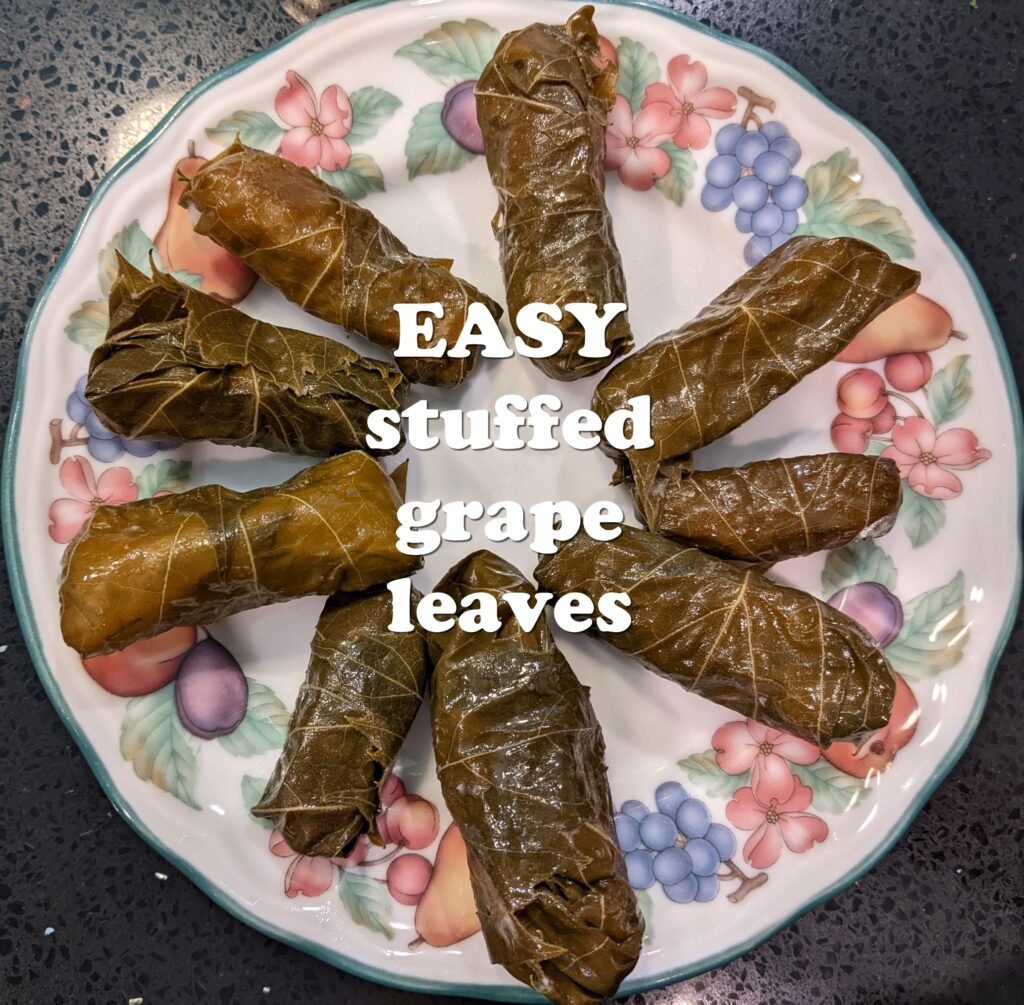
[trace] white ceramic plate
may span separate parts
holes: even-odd
[[[721,965],[851,882],[884,855],[964,749],[977,723],[1017,602],[1020,417],[1005,350],[977,280],[888,152],[781,62],[658,7],[600,4],[596,23],[617,50],[625,96],[612,146],[636,139],[623,170],[609,174],[608,198],[628,280],[632,325],[641,342],[684,321],[743,271],[747,236],[737,230],[734,209],[716,213],[702,207],[701,189],[719,129],[742,118],[749,90],[775,103],[753,111],[784,125],[802,148],[795,170],[811,193],[794,220],[811,233],[865,236],[923,273],[921,292],[944,307],[966,342],[927,333],[919,315],[907,319],[905,348],[931,351],[917,362],[934,370],[926,386],[889,399],[898,414],[895,446],[912,481],[925,472],[933,498],[909,488],[897,527],[875,546],[788,563],[776,575],[826,597],[861,581],[862,616],[904,616],[889,654],[921,705],[915,734],[882,778],[852,776],[805,746],[776,742],[774,752],[797,777],[774,825],[744,775],[760,742],[737,717],[641,670],[595,640],[561,636],[564,653],[588,686],[605,732],[613,797],[652,804],[657,785],[677,780],[739,843],[708,902],[673,903],[657,885],[640,894],[650,930],[644,953],[623,991],[638,991]],[[184,98],[102,183],[33,311],[25,342],[4,477],[4,527],[22,623],[42,681],[114,804],[137,831],[221,905],[254,927],[363,976],[408,988],[522,1000],[532,995],[488,962],[479,934],[444,950],[416,942],[414,909],[391,900],[384,864],[340,866],[270,852],[270,834],[245,811],[274,763],[321,601],[313,598],[232,618],[211,628],[250,677],[250,708],[240,729],[221,741],[201,741],[185,731],[174,712],[174,684],[131,702],[99,687],[59,636],[56,583],[62,547],[98,498],[112,503],[214,481],[240,488],[277,482],[300,466],[294,458],[196,444],[139,457],[89,424],[73,389],[87,367],[86,347],[102,336],[111,248],[143,263],[163,220],[174,165],[192,140],[208,156],[235,133],[266,149],[297,148],[325,102],[352,106],[352,124],[316,152],[349,164],[333,181],[365,203],[419,253],[454,256],[456,271],[496,296],[502,288],[490,222],[496,201],[482,160],[455,142],[445,123],[468,145],[465,89],[445,96],[477,76],[501,32],[534,20],[563,20],[576,4],[535,0],[421,1],[345,8],[214,77]],[[457,453],[442,447],[412,458],[409,498],[588,502],[626,495],[608,486],[609,464],[598,452]],[[702,466],[829,449],[837,381],[854,367],[833,362],[699,459]],[[461,390],[429,396],[449,406],[486,407],[501,393],[558,392],[568,409],[587,405],[595,380],[555,387],[524,359],[485,362]],[[406,787],[440,806],[442,833],[448,822],[433,772],[428,723],[420,716],[397,767]],[[634,113],[656,80],[696,109],[676,138],[654,137],[651,114]],[[241,306],[258,316],[337,336],[260,283]],[[459,556],[487,543],[479,536],[431,555],[416,582],[426,590]],[[536,558],[524,544],[496,548],[529,572]],[[901,387],[915,385],[913,361],[903,359],[888,371]],[[274,107],[289,70],[309,83],[293,80],[292,100]],[[439,840],[428,825],[419,853],[432,861]],[[724,119],[699,115],[710,106],[727,109]]]

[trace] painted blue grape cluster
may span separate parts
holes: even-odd
[[[102,425],[85,396],[85,389],[87,377],[83,376],[77,382],[74,390],[67,400],[67,412],[70,419],[81,427],[87,437],[86,447],[94,459],[103,463],[110,463],[120,458],[125,452],[137,457],[145,457],[150,456],[160,450],[170,449],[179,445],[173,441],[153,441],[125,439],[112,432]]]
[[[691,797],[678,782],[671,781],[660,784],[655,793],[656,811],[637,800],[627,800],[614,818],[618,843],[624,855],[629,885],[643,891],[659,883],[668,898],[677,903],[712,901],[719,891],[719,869],[722,863],[732,859],[736,851],[736,840],[731,830],[721,824],[713,823],[707,806],[699,800]]]
[[[708,164],[701,199],[704,208],[718,213],[736,204],[735,224],[739,232],[752,235],[744,248],[744,259],[751,268],[787,240],[799,226],[798,210],[807,201],[808,189],[803,179],[792,173],[803,152],[782,123],[771,121],[758,128],[749,129],[736,122],[725,126],[715,136],[716,155]]]

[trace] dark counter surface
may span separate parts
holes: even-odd
[[[116,815],[42,690],[21,637],[6,576],[0,576],[0,665],[4,691],[0,775],[0,1002],[327,1002],[415,1003],[429,998],[368,984],[258,934],[222,911],[158,856]],[[642,998],[646,1003],[1018,1002],[1024,982],[1024,832],[1022,632],[1018,617],[976,737],[966,754],[894,850],[862,880],[731,965]],[[1024,1],[971,0],[677,0],[675,6],[712,26],[762,46],[789,62],[841,107],[875,131],[910,172],[934,212],[975,266],[1005,334],[1018,380],[1024,372],[1024,104]],[[314,0],[111,0],[107,2],[0,0],[0,80],[4,101],[0,147],[0,321],[0,426],[8,424],[19,346],[30,307],[94,188],[109,166],[106,151],[116,130],[143,136],[154,95],[173,100],[211,73],[281,38],[323,6]]]

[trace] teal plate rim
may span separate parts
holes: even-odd
[[[323,24],[351,14],[404,0],[359,0],[313,20],[272,45],[214,73],[183,95],[143,139],[121,158],[97,187],[31,310],[21,350],[5,450],[0,511],[15,606],[34,666],[47,694],[115,809],[148,844],[223,909],[254,929],[364,979],[406,990],[436,994],[467,995],[502,1001],[541,1001],[540,995],[525,986],[497,984],[458,984],[393,974],[287,931],[252,913],[162,842],[136,815],[111,778],[65,700],[44,655],[26,588],[16,525],[14,494],[17,444],[19,439],[29,352],[43,307],[90,217],[116,180],[143,155],[166,127],[206,91]],[[910,804],[904,816],[865,860],[783,919],[742,944],[692,964],[649,977],[626,980],[619,990],[622,995],[641,993],[671,984],[725,965],[778,933],[799,917],[833,897],[867,873],[893,847],[966,750],[980,722],[994,675],[1015,620],[1022,587],[1021,527],[1018,520],[1015,575],[1012,597],[968,721],[956,742]],[[828,99],[794,68],[762,48],[729,36],[653,0],[591,0],[600,5],[630,7],[663,16],[764,60],[798,84],[812,97],[857,129],[884,157],[966,275],[983,314],[998,357],[1012,412],[1017,470],[1017,512],[1021,512],[1020,474],[1024,465],[1024,435],[1020,400],[1003,336],[990,303],[970,263],[927,206],[912,179],[887,146],[868,129]]]

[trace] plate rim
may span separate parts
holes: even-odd
[[[460,983],[393,973],[308,939],[260,917],[163,842],[146,825],[116,785],[61,692],[54,673],[45,658],[25,580],[15,509],[15,478],[29,356],[41,314],[89,219],[117,180],[142,157],[161,134],[201,95],[322,25],[356,13],[406,0],[358,0],[314,19],[270,45],[220,69],[189,89],[145,136],[123,155],[100,181],[81,214],[70,239],[46,279],[29,314],[19,355],[5,446],[0,493],[0,519],[14,605],[32,663],[48,697],[115,810],[144,841],[220,907],[252,929],[361,978],[399,989],[431,994],[464,995],[502,1001],[541,1001],[541,996],[525,985]],[[656,14],[766,61],[864,136],[892,168],[929,224],[945,244],[968,281],[991,336],[1009,401],[1013,428],[1013,455],[1016,465],[1017,514],[1014,581],[1009,603],[966,724],[949,750],[909,804],[903,816],[871,852],[836,881],[741,944],[695,962],[644,978],[626,979],[618,993],[635,994],[660,988],[723,966],[744,955],[861,878],[892,850],[971,744],[988,702],[992,682],[1015,622],[1022,591],[1022,505],[1021,478],[1024,467],[1024,423],[1019,392],[1003,334],[988,297],[968,259],[925,202],[915,182],[887,145],[862,123],[834,103],[785,60],[752,43],[738,39],[654,0],[589,0],[597,5],[625,7]]]

